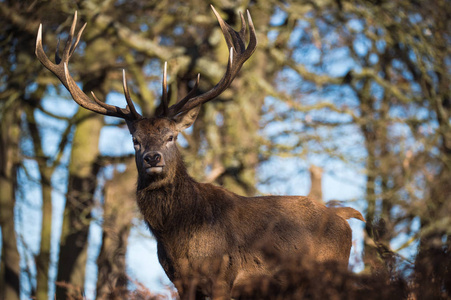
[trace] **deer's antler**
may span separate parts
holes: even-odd
[[[218,20],[227,44],[229,48],[229,58],[226,72],[220,81],[210,90],[198,96],[194,96],[199,83],[200,75],[198,75],[196,83],[192,91],[186,96],[170,107],[168,107],[167,92],[167,80],[166,63],[163,78],[163,95],[162,99],[164,108],[163,112],[163,116],[172,117],[190,110],[211,100],[221,94],[224,90],[228,88],[246,60],[252,55],[256,48],[257,42],[255,31],[249,11],[247,11],[247,16],[250,35],[248,46],[246,48],[246,23],[242,14],[240,12],[241,24],[241,29],[238,33],[222,19],[212,5],[211,7]],[[73,42],[77,20],[77,12],[75,12],[69,36],[64,47],[62,58],[58,54],[58,46],[55,55],[55,63],[51,62],[44,52],[42,44],[42,23],[38,31],[35,53],[42,64],[56,75],[71,94],[76,103],[87,109],[100,114],[122,118],[128,120],[135,120],[143,118],[136,110],[129,94],[125,76],[125,70],[123,73],[123,84],[124,92],[127,103],[127,108],[122,108],[107,104],[101,101],[92,93],[93,99],[86,95],[77,85],[68,70],[68,63],[78,44],[82,33],[87,24],[85,23],[78,33],[75,42]]]
[[[76,103],[85,108],[94,112],[105,115],[122,118],[128,120],[132,120],[141,119],[142,117],[136,110],[130,97],[126,81],[125,72],[123,70],[123,87],[126,100],[128,104],[126,108],[122,108],[112,105],[107,104],[101,101],[91,92],[93,96],[93,100],[88,96],[79,88],[70,74],[68,68],[69,59],[73,54],[80,40],[81,35],[86,26],[86,22],[78,33],[75,42],[73,42],[77,20],[77,12],[75,12],[73,21],[71,27],[70,33],[63,50],[62,59],[59,55],[59,40],[55,56],[55,63],[51,62],[43,50],[42,41],[42,24],[40,24],[37,36],[36,47],[35,54],[43,65],[57,76],[62,83],[70,93]]]
[[[247,16],[250,34],[248,46],[246,48],[246,23],[243,15],[240,12],[241,24],[241,29],[239,32],[235,31],[232,27],[223,20],[211,4],[212,10],[217,18],[229,49],[229,58],[226,72],[220,81],[210,90],[200,95],[193,97],[198,86],[200,75],[198,75],[196,83],[192,91],[182,99],[178,100],[177,103],[168,108],[167,105],[164,111],[166,116],[171,117],[190,110],[191,109],[209,101],[220,95],[223,91],[229,87],[246,60],[248,60],[255,50],[257,45],[257,40],[255,30],[250,13],[247,10]],[[163,84],[164,94],[167,87]],[[164,82],[167,82],[164,77]]]

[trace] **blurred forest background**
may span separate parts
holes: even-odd
[[[78,108],[55,76],[41,65],[34,54],[37,30],[43,23],[43,43],[49,57],[55,52],[58,38],[65,41],[75,9],[82,23],[88,23],[77,51],[71,61],[71,73],[86,93],[92,92],[111,103],[124,107],[121,72],[126,69],[133,99],[145,115],[151,115],[160,102],[163,62],[168,61],[170,96],[173,100],[186,93],[193,86],[197,73],[201,74],[200,90],[209,90],[221,77],[227,62],[227,47],[209,4],[213,4],[227,22],[239,29],[239,12],[250,9],[259,40],[257,51],[245,65],[228,91],[204,107],[194,127],[180,140],[180,147],[190,172],[197,180],[217,183],[243,195],[270,193],[292,193],[303,179],[308,187],[308,167],[312,165],[311,195],[319,201],[340,200],[361,210],[367,221],[364,230],[361,275],[376,272],[399,272],[418,299],[427,297],[448,298],[451,291],[451,122],[450,61],[451,1],[373,0],[369,1],[327,0],[310,1],[296,0],[212,0],[208,3],[200,0],[140,0],[20,1],[0,0],[0,215],[1,239],[0,299],[64,299],[67,291],[76,297],[93,277],[96,298],[105,297],[110,289],[120,287],[139,288],[127,272],[126,257],[130,230],[142,223],[134,203],[135,170],[131,140],[123,123]],[[336,196],[321,200],[321,172],[342,182],[342,187],[328,193]],[[96,270],[86,270],[90,247],[96,249]],[[349,184],[361,191],[357,197],[343,198]],[[90,238],[90,228],[94,224],[102,228],[97,239]],[[35,242],[31,244],[26,237],[31,231]]]

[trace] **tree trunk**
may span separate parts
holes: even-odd
[[[101,129],[103,124],[101,116],[92,113],[82,108],[80,108],[76,116],[77,120],[82,120],[76,128],[73,139],[71,156],[69,168],[69,180],[61,236],[56,295],[57,299],[65,299],[67,294],[76,297],[83,293],[87,255],[87,245],[91,213],[94,200],[94,192],[97,185],[97,179],[98,165],[96,164],[99,154],[98,143]]]
[[[415,265],[416,281],[421,288],[417,290],[418,299],[446,299],[446,294],[451,292],[451,278],[450,280],[451,264],[450,242],[449,228],[444,228],[440,221],[448,219],[451,212],[451,171],[444,165],[442,171],[436,176],[431,184],[429,198],[426,198],[427,204],[425,211],[421,216],[421,231],[423,233],[420,239]]]
[[[322,190],[322,172],[323,172],[322,168],[318,167],[319,166],[312,165],[309,169],[310,172],[311,186],[308,196],[309,197],[319,202],[320,203],[324,203],[323,199]]]
[[[361,130],[365,139],[365,147],[367,152],[366,165],[367,174],[366,183],[366,200],[368,204],[365,219],[366,219],[365,230],[364,255],[363,260],[367,271],[378,264],[378,254],[374,244],[376,215],[376,202],[377,198],[376,189],[376,183],[378,174],[377,170],[377,137],[376,122],[374,114],[374,99],[369,96],[369,82],[365,81],[364,85],[361,90],[357,90],[361,105],[361,117],[367,121],[361,125]]]
[[[114,176],[110,181],[105,184],[104,199],[103,233],[101,250],[97,261],[98,267],[97,292],[97,298],[102,299],[114,297],[125,298],[127,291],[127,285],[128,281],[126,273],[125,257],[132,220],[137,210],[135,198],[136,192],[136,181],[137,175],[136,171],[135,160],[131,158],[128,162],[126,169],[123,173],[115,172]]]
[[[33,144],[33,151],[35,155],[35,159],[38,165],[40,177],[42,204],[41,233],[40,247],[39,254],[35,257],[36,265],[36,299],[41,300],[47,300],[49,297],[48,293],[49,285],[48,279],[50,263],[52,228],[52,194],[51,177],[55,168],[54,165],[50,164],[49,163],[42,147],[42,141],[34,115],[34,108],[28,105],[25,110],[29,134],[30,134]],[[30,103],[38,103],[42,98],[44,90],[46,89],[41,86],[34,94]]]
[[[11,300],[20,299],[20,258],[17,245],[14,217],[16,178],[16,170],[18,162],[19,145],[20,127],[18,123],[20,119],[18,105],[14,103],[7,113],[2,115],[0,131],[0,222],[2,237],[1,262],[0,271],[0,299],[7,300]]]
[[[49,284],[48,279],[50,263],[51,243],[52,223],[52,195],[51,197],[52,188],[50,183],[51,175],[53,171],[51,168],[45,168],[41,170],[42,204],[41,238],[40,245],[40,250],[39,254],[36,258],[37,277],[36,298],[38,300],[49,300],[48,289]]]

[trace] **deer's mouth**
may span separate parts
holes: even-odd
[[[163,172],[163,170],[164,166],[151,166],[153,167],[149,167],[145,169],[146,173],[150,175],[151,174],[158,174],[162,172]]]

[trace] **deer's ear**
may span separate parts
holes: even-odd
[[[190,127],[195,121],[199,113],[201,107],[200,105],[186,112],[182,113],[178,115],[173,118],[177,125],[177,130],[180,132]]]

